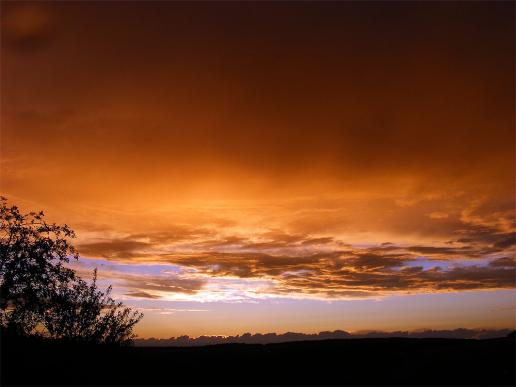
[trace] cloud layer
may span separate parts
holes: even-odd
[[[266,280],[266,284],[258,290],[262,296],[325,298],[375,297],[395,293],[418,293],[489,289],[510,289],[515,287],[514,233],[479,225],[463,222],[460,229],[451,233],[450,239],[437,245],[377,243],[367,245],[349,244],[335,237],[288,233],[272,230],[249,236],[244,235],[218,234],[216,229],[191,231],[187,227],[179,233],[177,227],[170,232],[164,231],[132,234],[114,239],[80,244],[79,249],[82,255],[132,264],[160,264],[165,266],[159,275],[122,277],[124,286],[131,288],[133,297],[156,298],[171,293],[197,293],[219,279],[247,281]],[[178,270],[166,270],[166,265],[171,265]]]

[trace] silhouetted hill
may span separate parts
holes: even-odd
[[[287,332],[282,334],[270,333],[262,334],[258,333],[254,334],[246,333],[242,335],[230,336],[208,336],[190,337],[186,335],[164,339],[149,338],[147,339],[136,339],[134,342],[136,346],[203,346],[217,344],[235,343],[256,344],[282,343],[286,342],[337,339],[368,338],[386,338],[390,337],[409,338],[426,338],[481,339],[504,337],[511,333],[512,329],[472,329],[459,328],[451,330],[433,330],[429,329],[414,331],[364,331],[352,333],[341,330],[329,331],[325,331],[309,334],[303,333]]]
[[[24,340],[9,338],[2,338],[2,385],[422,385],[515,385],[515,340],[513,335],[502,338],[479,340],[471,339],[397,338],[338,339],[268,344],[226,344],[197,347],[121,347]]]

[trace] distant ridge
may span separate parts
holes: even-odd
[[[351,333],[341,330],[327,331],[311,334],[288,332],[282,334],[270,333],[262,334],[258,333],[256,334],[246,333],[242,335],[230,336],[207,336],[191,337],[184,335],[167,339],[158,339],[154,338],[142,339],[135,339],[134,342],[136,346],[198,346],[233,343],[252,344],[261,344],[333,339],[374,338],[402,337],[409,338],[440,338],[463,339],[485,339],[505,337],[511,334],[514,336],[515,329],[474,329],[458,328],[453,330],[433,330],[429,329],[414,331],[394,331],[390,332],[382,331],[364,331]]]

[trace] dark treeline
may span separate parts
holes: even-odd
[[[479,340],[472,339],[402,338],[381,338],[309,341],[269,344],[228,344],[198,347],[161,347],[157,348],[85,343],[29,337],[2,336],[1,385],[364,385],[405,385],[420,386],[443,385],[515,386],[515,338],[512,334],[503,338]]]
[[[442,338],[465,339],[483,339],[505,337],[513,331],[512,329],[471,329],[459,328],[451,330],[431,330],[409,331],[378,331],[356,332],[352,334],[343,330],[327,331],[311,334],[288,332],[282,334],[270,333],[262,334],[258,333],[256,334],[246,333],[242,335],[228,336],[208,336],[190,337],[187,335],[165,339],[150,338],[146,339],[135,339],[134,344],[138,346],[149,346],[153,347],[160,346],[198,346],[222,344],[234,343],[251,344],[261,344],[317,340],[365,338],[390,338],[394,337],[413,338]]]

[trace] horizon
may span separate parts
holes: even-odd
[[[0,193],[24,212],[44,210],[47,220],[72,227],[80,259],[69,266],[88,281],[97,267],[100,288],[113,285],[113,297],[146,314],[133,330],[139,338],[161,338],[299,332],[306,335],[335,330],[397,332],[516,329],[515,108],[514,2],[378,2],[115,2],[110,3],[6,1],[1,3]]]
[[[516,332],[514,328],[497,329],[475,328],[477,329],[455,328],[457,329],[445,330],[421,329],[410,331],[387,331],[371,330],[349,331],[340,330],[328,331],[323,331],[311,333],[293,332],[286,332],[278,333],[274,332],[260,333],[253,333],[247,332],[240,334],[232,335],[204,335],[193,337],[186,335],[175,336],[167,338],[160,338],[150,337],[146,338],[136,337],[134,340],[136,345],[148,345],[152,346],[161,345],[169,345],[172,343],[176,345],[192,346],[212,344],[233,343],[258,343],[262,344],[283,342],[337,339],[366,338],[445,338],[468,339],[482,339],[501,338]]]

